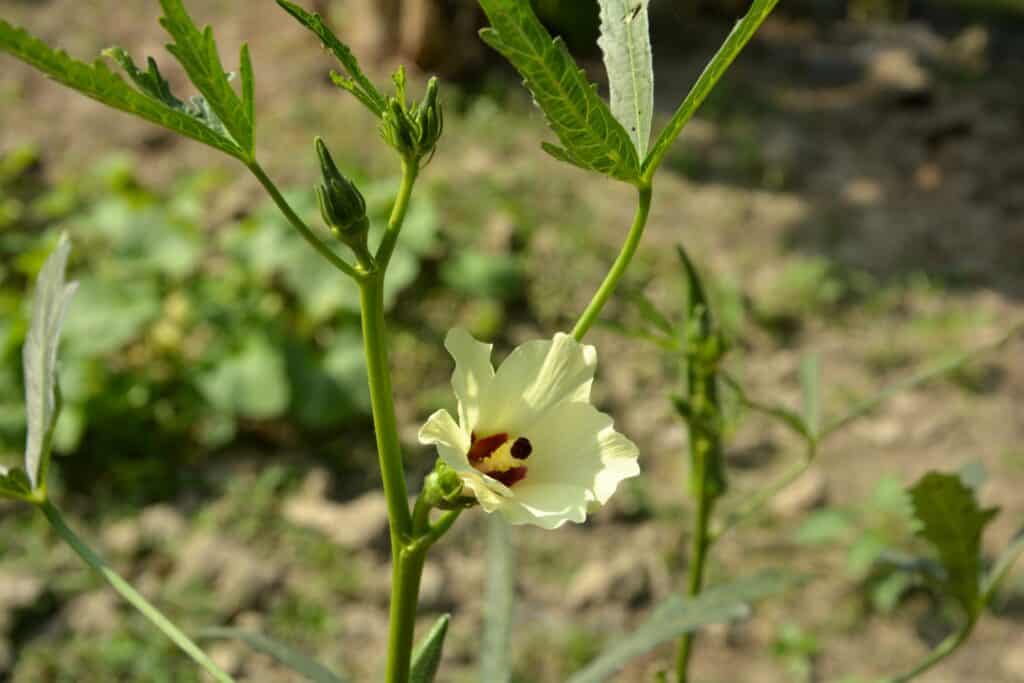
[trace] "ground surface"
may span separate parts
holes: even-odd
[[[1023,127],[1019,86],[1024,70],[1013,31],[965,27],[943,33],[920,25],[822,27],[781,21],[770,25],[676,147],[657,185],[654,214],[632,281],[669,308],[679,285],[672,247],[681,240],[714,277],[740,340],[731,364],[755,396],[798,402],[797,366],[807,352],[821,354],[827,411],[834,416],[881,386],[944,354],[994,340],[1024,316]],[[726,538],[711,567],[715,579],[771,566],[812,573],[808,587],[762,606],[748,623],[708,631],[695,658],[696,681],[829,681],[894,673],[919,657],[943,630],[923,599],[912,598],[887,613],[872,608],[872,592],[850,551],[866,541],[909,547],[908,537],[885,504],[886,480],[908,484],[928,469],[954,470],[980,460],[988,473],[983,500],[1004,509],[985,541],[994,556],[1024,521],[1024,343],[1017,340],[969,371],[904,395],[827,443],[820,465],[769,513]],[[388,578],[380,502],[372,492],[372,474],[345,480],[300,451],[279,459],[238,449],[219,456],[200,475],[214,496],[182,495],[117,517],[91,506],[88,489],[67,491],[69,505],[122,569],[190,625],[229,623],[268,632],[300,645],[360,680],[373,680],[385,635]],[[526,268],[526,293],[496,306],[422,286],[405,295],[398,309],[396,390],[410,462],[421,472],[433,456],[415,444],[415,428],[436,402],[412,399],[423,386],[441,396],[450,370],[438,341],[447,327],[497,318],[498,349],[571,325],[616,250],[633,210],[629,191],[553,163],[537,149],[543,123],[522,96],[463,99],[425,181],[438,203],[445,243],[437,261],[467,242],[485,254],[513,254]],[[514,660],[522,682],[561,680],[682,582],[688,511],[679,494],[685,479],[685,434],[666,400],[673,374],[653,350],[600,329],[592,337],[602,357],[597,399],[641,446],[645,477],[584,527],[548,532],[522,529]],[[118,621],[124,611],[27,512],[5,509],[0,621],[8,636],[0,653],[0,681],[193,680],[191,669],[150,637],[140,620]],[[215,23],[226,52],[249,39],[259,80],[260,145],[275,176],[287,182],[313,182],[308,138],[320,132],[351,166],[393,176],[366,117],[325,82],[326,57],[267,2],[238,14],[232,2],[207,2],[199,18]],[[145,181],[157,184],[209,161],[212,153],[100,108],[37,77],[5,56],[0,74],[0,150],[36,140],[54,183],[112,148],[133,151]],[[482,519],[468,514],[433,556],[424,584],[424,625],[442,610],[455,613],[443,681],[473,681],[482,587]],[[3,14],[82,57],[117,42],[137,53],[156,53],[162,40],[151,4],[3,3]],[[1018,572],[997,612],[983,621],[969,647],[922,681],[1007,683],[1024,680],[1024,577]],[[730,508],[798,456],[796,444],[779,428],[750,415],[733,433]],[[724,27],[679,27],[688,46],[659,49],[660,106],[672,109]],[[221,643],[216,655],[248,681],[297,681],[262,658]],[[211,227],[251,205],[258,189],[228,162],[215,162],[238,178],[209,212]],[[847,521],[848,531],[808,544],[804,520],[834,513]],[[665,648],[629,667],[621,681],[646,681],[672,661]],[[363,437],[350,442],[346,458],[372,463],[372,445]]]

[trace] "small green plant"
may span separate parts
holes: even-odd
[[[128,408],[103,423],[91,410],[122,397],[139,417],[147,407],[160,427],[208,447],[223,443],[245,419],[292,419],[317,428],[370,412],[388,517],[392,569],[388,647],[380,654],[387,683],[443,681],[441,654],[452,616],[444,615],[416,641],[420,583],[429,552],[469,508],[490,514],[480,678],[488,683],[511,680],[514,662],[508,643],[514,611],[515,563],[509,524],[553,529],[580,522],[641,471],[638,449],[592,401],[598,354],[585,340],[630,268],[650,217],[657,173],[677,137],[778,2],[755,0],[660,133],[656,133],[648,0],[599,0],[599,41],[609,79],[610,101],[604,101],[561,41],[552,38],[527,0],[479,0],[490,26],[481,37],[516,67],[558,141],[542,148],[557,160],[633,188],[637,208],[618,255],[571,330],[520,344],[495,367],[491,345],[454,326],[443,342],[453,360],[451,410],[436,410],[419,431],[419,443],[436,448],[437,458],[413,499],[394,406],[389,312],[398,292],[411,283],[434,235],[434,223],[412,218],[428,204],[413,195],[441,143],[446,119],[438,81],[431,79],[417,99],[401,67],[385,89],[377,85],[320,16],[286,0],[276,2],[337,60],[331,81],[367,109],[401,172],[396,187],[362,183],[328,142],[315,137],[310,159],[321,174],[313,193],[282,192],[260,163],[255,95],[257,82],[248,48],[243,44],[233,73],[223,64],[212,29],[196,27],[182,0],[160,0],[169,49],[199,94],[177,95],[152,57],[141,67],[125,50],[111,47],[95,64],[80,62],[0,19],[0,48],[73,90],[196,141],[236,160],[262,185],[277,213],[261,209],[216,236],[201,231],[195,206],[174,206],[121,173],[91,217],[73,212],[74,198],[59,197],[36,208],[69,215],[65,229],[83,248],[118,251],[112,272],[99,265],[77,285],[64,278],[72,246],[67,235],[33,249],[13,248],[24,274],[37,274],[33,304],[22,347],[26,439],[22,466],[0,470],[0,496],[35,507],[69,547],[147,621],[215,681],[231,683],[235,678],[71,529],[48,489],[50,458],[59,441],[70,448],[84,429],[115,430]],[[732,341],[719,323],[696,264],[680,248],[683,312],[674,322],[641,296],[631,298],[645,321],[635,335],[658,345],[679,370],[681,390],[672,402],[690,432],[688,496],[694,505],[686,588],[656,606],[637,628],[599,648],[582,637],[569,637],[573,683],[608,681],[627,663],[665,643],[678,642],[674,679],[688,681],[698,628],[744,617],[751,604],[793,586],[794,576],[770,571],[712,584],[706,570],[716,543],[812,466],[826,438],[880,406],[893,393],[964,365],[972,353],[927,370],[828,421],[822,414],[817,362],[804,364],[804,406],[798,411],[750,398],[726,364]],[[908,681],[940,661],[964,643],[1024,546],[1018,542],[987,572],[980,561],[980,537],[993,515],[957,477],[930,473],[909,491],[920,534],[936,551],[923,576],[962,611],[962,627],[923,661],[892,681]],[[715,514],[726,501],[727,400],[780,420],[802,439],[806,452],[784,476],[724,515]],[[523,277],[516,267],[462,251],[443,267],[441,279],[458,292],[510,298]],[[118,378],[99,372],[99,387],[57,374],[58,346],[64,331],[69,359],[123,358],[138,368],[163,368],[149,384],[117,396]],[[346,677],[262,633],[212,626],[198,640],[237,639],[312,682],[342,683]],[[246,534],[259,533],[259,515],[284,475],[268,468],[231,514],[250,520]],[[331,606],[291,595],[274,607],[280,618],[320,631]],[[792,628],[780,635],[776,651],[803,672],[819,646]],[[154,399],[164,383],[188,385],[196,404],[182,409]],[[214,242],[219,264],[214,273],[204,270],[205,247]],[[4,177],[15,177],[24,164],[16,155],[3,166]],[[4,325],[5,349],[19,345],[19,332]],[[129,656],[109,663],[121,675],[134,668]],[[0,220],[21,216],[22,206],[7,202]],[[178,672],[153,671],[152,680],[176,680]],[[365,394],[351,382],[355,374],[365,375]],[[339,400],[305,400],[322,391]]]

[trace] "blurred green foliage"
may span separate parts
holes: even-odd
[[[26,327],[26,289],[61,232],[69,233],[73,243],[71,277],[81,281],[66,322],[60,374],[65,407],[56,433],[58,452],[76,451],[117,490],[145,486],[174,487],[183,464],[232,442],[247,430],[285,420],[310,439],[369,413],[358,321],[356,287],[311,250],[269,204],[231,209],[220,220],[209,213],[215,191],[223,197],[226,180],[208,172],[187,176],[158,191],[141,184],[130,161],[110,157],[80,176],[49,187],[42,179],[34,152],[26,147],[0,159],[0,314],[0,451],[15,459],[25,438],[19,351]],[[388,305],[418,277],[421,261],[435,249],[438,218],[428,193],[414,201],[389,282]],[[397,183],[385,182],[364,185],[370,217],[378,227],[384,224]],[[318,225],[313,192],[295,192],[288,197],[297,211]],[[472,287],[472,273],[456,278]],[[507,286],[507,273],[497,280]]]

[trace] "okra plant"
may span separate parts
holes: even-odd
[[[593,183],[622,182],[636,189],[636,212],[619,254],[573,328],[522,344],[495,366],[490,345],[455,327],[444,340],[455,366],[451,381],[457,412],[435,411],[419,431],[419,442],[437,452],[435,466],[423,482],[410,482],[404,467],[393,396],[384,300],[389,269],[418,180],[435,154],[443,154],[444,109],[438,81],[432,78],[417,100],[402,68],[384,88],[365,74],[354,54],[318,15],[286,0],[276,2],[338,61],[331,81],[359,102],[378,123],[381,141],[393,150],[403,178],[386,224],[373,231],[363,195],[321,137],[313,138],[313,154],[322,178],[314,190],[324,225],[308,225],[259,163],[255,103],[256,76],[245,44],[231,73],[224,66],[211,28],[199,29],[180,0],[160,0],[170,51],[199,93],[185,98],[174,93],[152,56],[140,67],[124,49],[110,47],[95,63],[80,62],[0,19],[0,48],[60,83],[106,105],[193,139],[238,160],[259,182],[295,231],[359,291],[363,344],[381,478],[389,519],[392,572],[388,647],[380,655],[387,683],[445,681],[439,670],[449,614],[416,642],[414,631],[421,577],[428,552],[470,510],[490,515],[486,628],[481,643],[481,679],[489,683],[509,680],[508,626],[514,598],[511,588],[515,564],[507,525],[531,525],[555,531],[568,522],[581,523],[628,479],[642,475],[644,455],[590,399],[600,354],[584,341],[628,271],[648,223],[658,170],[680,133],[779,1],[755,0],[660,133],[654,135],[654,83],[647,0],[600,0],[602,49],[611,95],[606,103],[560,40],[553,39],[525,0],[479,0],[490,25],[480,36],[518,70],[559,143],[542,143],[546,153],[589,174]],[[641,296],[635,298],[643,323],[623,331],[639,343],[656,343],[679,369],[681,393],[672,400],[689,431],[690,481],[679,493],[689,496],[696,512],[690,536],[689,578],[679,577],[680,593],[657,607],[634,633],[625,636],[569,679],[574,683],[610,680],[629,660],[678,638],[676,666],[659,680],[688,681],[697,628],[744,616],[749,604],[799,583],[793,576],[770,572],[708,587],[703,570],[716,541],[811,467],[826,437],[878,407],[889,395],[971,361],[969,353],[888,389],[845,416],[825,422],[820,414],[816,363],[806,364],[804,408],[801,412],[751,398],[728,369],[729,340],[718,325],[698,269],[680,247],[684,305],[674,321]],[[39,272],[23,355],[27,432],[23,466],[0,470],[0,495],[37,507],[74,551],[215,681],[234,681],[195,642],[119,575],[68,526],[46,487],[54,434],[61,407],[57,370],[60,327],[76,287],[64,277],[74,235],[63,238]],[[961,608],[963,627],[895,681],[909,681],[962,645],[1024,547],[1020,540],[987,572],[981,558],[981,535],[996,511],[980,507],[972,490],[953,475],[930,473],[909,491],[923,537],[936,548],[935,560],[916,562],[910,571]],[[727,488],[724,397],[732,395],[738,404],[781,420],[804,440],[807,452],[785,476],[725,515],[715,516]],[[238,637],[311,681],[335,683],[347,680],[278,641],[213,625],[205,637]],[[412,505],[408,492],[421,483]]]

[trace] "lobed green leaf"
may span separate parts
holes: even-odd
[[[91,65],[71,58],[65,52],[53,49],[24,30],[0,19],[0,49],[36,68],[58,82],[108,106],[134,115],[208,145],[244,161],[245,153],[234,140],[222,134],[200,115],[201,107],[193,111],[171,105],[166,97],[146,88],[141,92],[133,88],[99,60]],[[160,84],[154,82],[153,87],[158,90]]]
[[[650,39],[648,9],[650,0],[599,0],[601,24],[598,43],[602,50],[610,87],[610,103],[612,113],[628,132],[634,143],[639,158],[645,158],[650,143],[651,129],[654,106],[654,80],[652,51]]]
[[[537,18],[528,2],[521,0],[479,0],[492,26],[480,33],[484,41],[508,59],[524,78],[525,82],[561,143],[561,148],[546,144],[543,148],[559,160],[629,182],[639,182],[639,160],[633,141],[577,65],[561,39],[553,39]]]
[[[175,42],[166,46],[183,67],[193,83],[203,96],[210,109],[219,119],[227,131],[240,148],[247,159],[252,159],[254,155],[254,122],[251,116],[252,109],[253,77],[247,48],[244,44],[241,50],[240,61],[243,74],[243,97],[239,96],[232,87],[222,65],[212,31],[209,26],[200,31],[190,17],[181,0],[160,0],[165,15],[159,21]]]
[[[382,116],[386,105],[386,99],[363,72],[357,60],[349,47],[339,39],[324,22],[319,14],[308,12],[299,6],[287,0],[277,0],[278,5],[303,25],[319,37],[323,45],[334,54],[347,75],[332,73],[332,79],[335,84],[351,93],[377,116]]]
[[[918,533],[936,549],[945,572],[944,585],[950,596],[956,599],[971,619],[975,618],[983,606],[979,599],[982,564],[981,559],[981,542],[984,529],[998,513],[996,508],[981,509],[974,492],[957,476],[932,472],[927,474],[910,489],[915,515],[922,525]]]
[[[737,57],[778,3],[780,0],[754,0],[749,12],[739,21],[708,65],[660,135],[643,164],[643,176],[650,179],[673,143]]]

